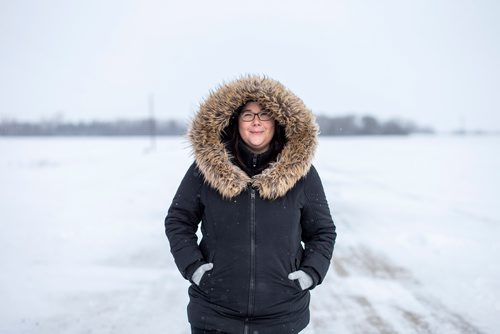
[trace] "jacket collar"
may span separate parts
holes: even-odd
[[[236,145],[237,152],[235,152],[236,157],[232,160],[236,163],[251,177],[259,173],[266,168],[269,163],[270,163],[273,156],[273,153],[271,149],[259,154],[252,152],[250,149],[243,141],[239,140]]]

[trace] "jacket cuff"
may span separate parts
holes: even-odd
[[[192,280],[192,276],[195,271],[202,265],[208,263],[203,259],[198,259],[198,260],[188,266],[185,271],[185,278],[191,282],[191,283],[195,283]]]
[[[320,278],[317,272],[313,269],[309,267],[301,267],[298,269],[303,271],[311,277],[313,281],[313,284],[307,289],[310,290],[311,290],[317,286],[320,281]]]

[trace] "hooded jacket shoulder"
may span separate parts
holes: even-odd
[[[257,188],[261,197],[265,199],[275,199],[283,196],[303,177],[308,173],[317,143],[317,134],[318,130],[312,113],[299,98],[278,81],[262,76],[249,75],[228,83],[224,83],[214,91],[201,103],[199,110],[195,116],[188,131],[188,137],[192,146],[195,161],[206,182],[215,189],[225,198],[234,198],[250,186]],[[228,125],[236,109],[250,101],[258,102],[265,109],[271,112],[275,120],[285,128],[286,144],[274,162],[260,174],[250,177],[240,168],[231,162],[231,156],[221,139],[224,130]]]

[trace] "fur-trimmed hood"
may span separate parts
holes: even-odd
[[[308,173],[317,143],[317,134],[318,130],[313,114],[304,104],[302,100],[295,95],[278,81],[266,77],[249,75],[228,83],[223,84],[213,91],[209,95],[201,104],[188,132],[188,137],[191,143],[196,164],[203,175],[206,182],[215,189],[225,198],[233,198],[245,190],[249,185],[257,188],[261,197],[268,199],[275,199],[283,196],[303,177]],[[249,101],[258,102],[263,108],[270,111],[277,122],[285,128],[286,144],[276,160],[260,174],[250,177],[236,165],[232,163],[230,154],[221,140],[222,131],[228,126],[231,118],[236,109]]]

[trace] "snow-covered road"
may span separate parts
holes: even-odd
[[[163,220],[174,192],[191,160],[187,143],[182,138],[161,138],[153,151],[145,138],[1,138],[0,143],[0,219],[2,226],[0,237],[0,333],[189,333],[185,312],[188,283],[181,278],[170,255],[168,243],[163,233]],[[312,322],[303,334],[352,333],[497,333],[500,329],[500,269],[498,265],[500,217],[498,209],[500,157],[493,153],[500,143],[500,137],[394,137],[390,138],[322,138],[315,162],[322,178],[339,234],[332,267],[324,283],[312,292]]]

